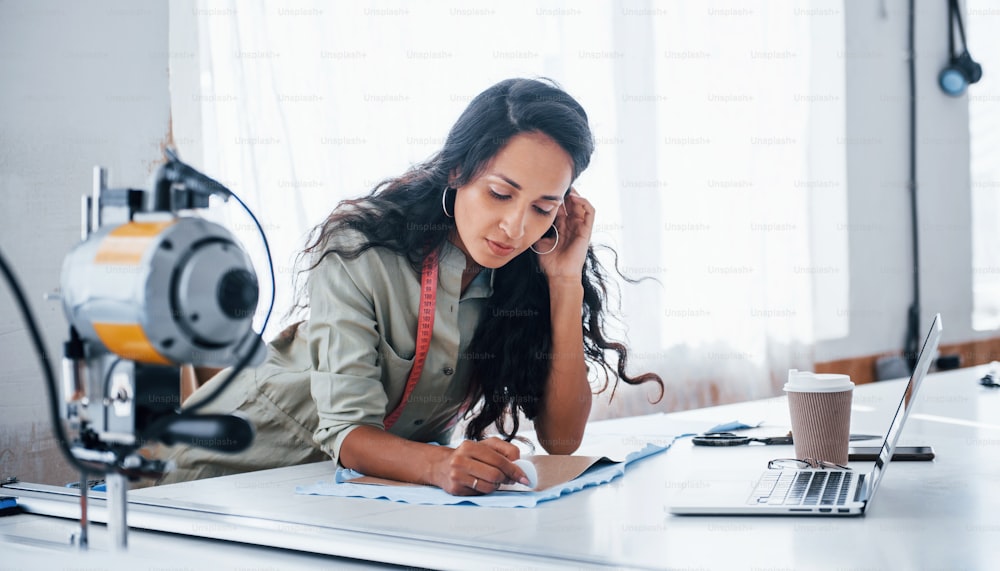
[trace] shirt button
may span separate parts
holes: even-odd
[[[417,426],[422,425],[424,421],[424,419],[416,419],[413,424]]]
[[[449,376],[453,374],[454,374],[454,369],[451,367],[444,367],[442,370],[443,374]]]

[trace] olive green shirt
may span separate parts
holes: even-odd
[[[400,403],[415,354],[421,278],[405,258],[381,248],[371,248],[352,260],[330,253],[308,275],[310,318],[299,326],[293,340],[277,339],[268,345],[268,359],[257,368],[241,373],[219,398],[201,410],[205,413],[236,413],[248,416],[257,432],[253,446],[238,454],[225,454],[184,445],[165,449],[178,468],[164,477],[161,484],[323,460],[328,457],[337,461],[343,441],[356,427],[364,425],[384,429],[384,418]],[[492,288],[492,271],[481,272],[462,294],[461,280],[466,263],[465,254],[448,242],[441,251],[433,333],[423,372],[403,411],[389,432],[414,441],[448,443],[466,394],[470,367],[476,357],[467,350]],[[188,404],[202,400],[229,372],[221,372],[191,395]]]

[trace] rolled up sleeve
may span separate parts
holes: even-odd
[[[383,429],[387,398],[381,379],[379,360],[379,336],[372,290],[366,282],[365,254],[356,259],[345,260],[335,255],[327,255],[311,273],[309,282],[310,315],[307,331],[313,367],[309,386],[318,412],[318,425],[314,435],[315,442],[339,464],[341,445],[349,433],[359,426],[366,425]]]

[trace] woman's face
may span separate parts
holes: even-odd
[[[572,181],[572,159],[559,145],[546,135],[533,132],[517,134],[499,151],[480,176],[457,189],[454,212],[457,235],[453,240],[459,248],[480,265],[487,268],[501,267],[528,248],[543,236],[554,222],[557,212]]]

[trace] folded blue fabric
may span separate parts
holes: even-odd
[[[647,444],[643,449],[628,454],[624,462],[609,464],[598,463],[576,478],[564,484],[537,491],[502,491],[480,496],[454,496],[437,487],[427,486],[389,486],[351,483],[350,480],[362,475],[352,470],[338,470],[334,482],[319,482],[313,485],[296,487],[297,494],[383,499],[411,504],[440,505],[469,504],[490,507],[535,507],[538,503],[554,499],[590,487],[606,483],[624,474],[628,464],[668,449],[670,445]]]
[[[735,420],[717,425],[707,430],[706,433],[732,432],[742,430],[760,427],[763,423],[762,421],[754,425],[747,424],[740,421]]]

